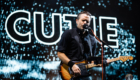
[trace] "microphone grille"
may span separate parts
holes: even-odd
[[[88,25],[86,23],[85,25],[84,23],[83,28],[87,29]]]

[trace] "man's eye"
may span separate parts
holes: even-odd
[[[87,24],[88,23],[90,22],[86,20]]]
[[[83,22],[86,21],[86,23],[88,23],[90,22],[86,20],[82,20]]]

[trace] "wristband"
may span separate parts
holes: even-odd
[[[68,65],[69,66],[72,68],[72,67],[75,63],[74,64],[71,60],[70,62],[69,60]]]

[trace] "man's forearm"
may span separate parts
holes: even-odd
[[[79,73],[77,74],[81,75],[81,71],[79,67],[71,61],[70,60],[64,53],[58,52],[57,54],[61,61],[65,64],[66,64],[71,67],[71,68],[74,73]],[[75,74],[74,75],[75,77]]]
[[[57,54],[60,59],[63,63],[68,64],[68,63],[70,60],[64,53],[58,52],[57,53]]]

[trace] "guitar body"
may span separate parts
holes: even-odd
[[[69,66],[65,64],[62,64],[60,68],[61,72],[60,70],[62,78],[65,80],[70,80],[72,76],[73,78],[73,75],[69,73],[69,69],[68,71],[69,67]],[[74,64],[86,63],[85,59],[84,61],[76,63]]]
[[[65,64],[62,64],[60,68],[61,72],[60,70],[62,78],[65,80],[70,80],[71,78],[72,76],[73,78],[73,75],[69,73],[69,66]],[[113,62],[119,60],[123,61],[124,62],[129,59],[129,60],[133,60],[133,57],[131,56],[120,56],[120,57],[108,60],[108,63]],[[97,66],[101,66],[101,64],[95,65],[97,64],[92,63],[90,64],[84,65],[86,69],[87,67],[87,69]],[[84,60],[85,61],[78,62],[74,64],[78,64],[78,65],[82,63],[86,64],[88,62]],[[84,70],[80,68],[81,66],[78,67],[81,69],[81,72]],[[85,74],[86,74],[86,73],[85,72]],[[81,73],[81,75],[82,75],[82,74]]]

